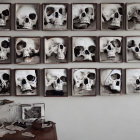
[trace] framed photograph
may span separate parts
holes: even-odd
[[[72,6],[72,30],[96,30],[97,26],[97,4],[93,3],[73,3]]]
[[[45,37],[44,40],[44,62],[47,63],[67,63],[68,61],[68,54],[69,42],[69,38],[67,37],[62,36],[60,37]]]
[[[44,69],[45,79],[44,78],[45,82],[45,86],[44,84],[45,90],[45,96],[59,97],[64,96],[68,96],[68,70],[66,69],[52,68],[54,69]]]
[[[11,81],[10,83],[11,79],[11,70],[9,69],[0,69],[0,96],[10,96],[11,94]]]
[[[122,93],[122,69],[118,69],[112,68],[114,69],[100,69],[100,95],[117,95]]]
[[[40,38],[38,37],[16,37],[15,40],[15,63],[18,64],[36,64],[40,63]]]
[[[96,37],[72,37],[72,61],[75,62],[96,62],[98,57],[97,54],[97,48],[96,41]]]
[[[11,4],[9,3],[0,3],[0,30],[10,30],[11,28]]]
[[[126,69],[126,94],[136,94],[140,93],[140,69]]]
[[[23,104],[21,105],[22,115],[22,120],[29,122],[35,121],[37,119],[45,119],[45,104],[43,103],[38,103],[36,104]]]
[[[77,69],[72,69],[72,96],[95,96],[96,94],[96,85],[97,87],[96,80],[96,69],[86,69],[81,68]]]
[[[126,18],[126,26],[127,30],[140,30],[140,3],[127,3],[126,6],[126,15],[127,13]]]
[[[134,36],[136,37],[133,36],[129,37],[131,36],[127,37],[126,38],[126,61],[129,62],[140,62],[140,36]]]
[[[19,4],[15,4],[15,30],[38,30],[39,28],[39,4],[30,3],[26,4],[28,3],[17,3]]]
[[[43,30],[67,30],[68,28],[68,4],[64,3],[54,3],[50,4],[46,3],[44,4],[43,5]]]
[[[16,96],[35,96],[39,95],[39,81],[38,83],[39,79],[39,70],[37,69],[15,69],[15,90]]]
[[[103,36],[105,37],[101,37],[99,38],[99,42],[100,46],[99,44],[100,50],[99,54],[100,58],[100,62],[122,62],[122,58],[123,38],[121,37],[113,36],[115,37],[107,36],[109,37]]]
[[[101,6],[101,30],[120,30],[124,29],[124,4],[122,3],[102,3]]]
[[[11,52],[10,54],[11,50],[11,37],[5,36],[0,36],[0,64],[7,64],[11,63]]]

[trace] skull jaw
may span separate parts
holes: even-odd
[[[118,92],[120,92],[120,86],[114,86],[113,84],[111,85],[110,86],[111,91]]]
[[[29,63],[33,60],[32,59],[31,57],[24,57],[24,62]]]
[[[118,19],[114,19],[114,21],[113,19],[110,25],[109,29],[116,30],[116,29],[120,29],[121,23],[122,22],[118,21]]]
[[[6,20],[5,22],[2,18],[0,21],[0,26],[6,26]]]
[[[10,88],[9,86],[5,87],[7,86],[2,87],[1,85],[0,90],[0,94],[5,94],[9,92]]]
[[[113,52],[115,51],[110,51],[109,53],[108,51],[108,56],[107,57],[112,60],[114,60],[116,57],[115,53]]]
[[[59,55],[58,54],[57,59],[62,60],[63,60],[65,59],[65,55]]]
[[[140,60],[140,53],[135,53],[135,57],[139,60]]]
[[[0,60],[3,61],[8,59],[9,58],[5,55],[6,56],[0,56]]]
[[[53,82],[52,87],[57,91],[62,91],[63,89],[63,85],[58,84],[54,83]]]

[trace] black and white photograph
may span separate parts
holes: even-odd
[[[40,62],[40,38],[38,37],[16,37],[15,40],[15,63],[18,64],[39,64]]]
[[[15,7],[15,30],[38,30],[39,28],[39,5],[37,4],[23,4],[19,3],[21,4],[16,4]]]
[[[11,83],[10,85],[11,77],[11,70],[9,69],[0,69],[0,96],[7,96],[11,95]]]
[[[51,3],[53,4],[43,4],[43,30],[67,30],[68,28],[68,4],[64,3],[55,4]]]
[[[96,62],[98,57],[97,53],[96,38],[97,37],[72,37],[72,61],[75,62]]]
[[[0,30],[10,30],[11,28],[11,4],[9,3],[0,3]]]
[[[39,76],[39,71],[36,69],[16,69],[15,72],[15,90],[16,96],[37,96],[39,93],[38,94],[39,90],[39,82],[38,84]]]
[[[140,69],[126,69],[126,94],[136,94],[140,93]]]
[[[67,63],[68,61],[68,52],[69,42],[68,37],[64,37],[60,36],[62,37],[45,37],[44,40],[44,62],[47,63]]]
[[[122,62],[122,54],[123,42],[122,44],[123,40],[122,42],[123,38],[121,37],[117,37],[117,36],[115,37],[100,37],[100,41],[99,39],[100,43],[99,44],[100,50],[99,54],[100,58],[100,62]]]
[[[97,4],[91,3],[76,3],[72,4],[72,30],[96,30],[97,26],[97,18],[96,20],[97,16],[96,18],[97,11],[96,13],[97,9]]]
[[[126,14],[127,12],[126,21],[127,30],[140,30],[140,3],[127,3],[126,10],[127,11]]]
[[[95,96],[96,94],[96,85],[97,87],[96,80],[96,69],[85,69],[81,68],[83,69],[72,69],[72,96]]]
[[[45,90],[45,96],[53,96],[51,97],[55,96],[53,97],[62,96],[68,96],[68,76],[67,78],[68,73],[67,69],[62,69],[54,68],[52,69],[45,69],[44,71],[45,77],[44,75],[45,79],[45,86],[44,84]]]
[[[133,36],[129,37],[131,36],[127,37],[126,38],[126,61],[129,62],[140,62],[140,36],[134,36],[136,37]]]
[[[0,36],[0,64],[7,64],[11,63],[11,52],[10,54],[11,46],[11,38],[9,37],[4,36],[6,37],[4,37]]]
[[[36,120],[37,119],[43,119],[41,120],[45,119],[45,104],[43,103],[39,103],[35,104],[22,104],[21,106],[22,114],[22,118],[23,120],[29,122],[27,121],[31,122]]]
[[[124,27],[124,4],[122,3],[102,3],[101,6],[101,30],[122,30]]]
[[[113,68],[115,69],[100,69],[100,95],[104,96],[105,95],[120,95],[122,92],[122,71],[121,69],[117,69]]]

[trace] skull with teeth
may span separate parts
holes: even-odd
[[[45,39],[45,53],[46,57],[45,61],[47,62],[47,59],[53,56],[57,57],[55,58],[59,60],[64,60],[66,57],[66,49],[67,51],[65,44],[65,40],[62,38],[51,38],[49,39]]]
[[[16,78],[15,76],[16,80],[16,86],[20,89],[18,90],[22,93],[20,94],[25,94],[25,93],[30,95],[34,95],[36,94],[35,91],[37,87],[37,75],[35,70],[16,70],[16,76],[15,74]]]
[[[102,52],[106,54],[109,59],[116,59],[117,55],[117,54],[121,54],[121,40],[123,40],[119,37],[103,37],[101,38],[100,39],[100,52]]]
[[[57,28],[62,29],[60,28],[64,29],[62,28],[66,29],[67,23],[67,9],[66,5],[64,5],[58,4],[60,5],[52,4],[48,4],[50,5],[46,5],[44,9],[44,24],[45,28]]]
[[[6,26],[7,23],[9,19],[10,15],[10,4],[0,4],[0,26],[3,26],[1,27]]]
[[[8,94],[6,93],[10,92],[10,71],[8,70],[0,70],[0,95],[3,94]]]
[[[127,42],[128,51],[131,51],[134,55],[136,59],[140,60],[140,43],[139,38],[133,38],[135,39],[129,38]]]
[[[93,5],[94,4],[74,4],[72,7],[73,24],[73,28],[76,29],[86,29],[92,24],[95,19],[95,15],[94,11],[95,13],[95,9]]]
[[[38,18],[37,13],[35,7],[31,5],[19,5],[16,10],[16,19],[17,29],[30,29],[28,30],[35,29],[37,25],[37,23]]]
[[[107,77],[104,82],[104,86],[105,86],[109,87],[112,92],[120,92],[121,90],[121,70],[113,69],[115,70],[108,70],[108,74]]]
[[[0,60],[3,60],[1,61],[6,60],[9,58],[10,50],[10,39],[6,37],[1,38],[3,37],[1,37],[0,40]]]
[[[95,55],[96,47],[95,40],[89,37],[74,37],[73,40],[73,60],[76,61],[95,61]]]
[[[96,79],[96,73],[95,69],[75,69],[73,72],[73,87],[76,95],[76,91],[94,91],[92,90],[95,89]],[[79,92],[80,95],[81,92]]]
[[[122,9],[122,5],[120,4],[103,4],[102,7],[102,19],[103,25],[104,23],[107,28],[108,26],[108,28],[113,30],[120,29],[122,25],[122,14],[123,16]]]
[[[35,43],[34,39],[30,38],[17,38],[16,43],[16,51],[17,57],[23,57],[24,61],[24,62],[28,63],[32,61],[33,56],[38,54],[39,52],[39,48],[37,44]]]

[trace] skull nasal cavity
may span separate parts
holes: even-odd
[[[85,50],[85,54],[89,54],[89,51],[87,50]]]
[[[58,12],[55,12],[55,17],[58,18]]]
[[[25,22],[28,23],[29,21],[28,17],[27,19],[26,17]]]
[[[84,79],[84,83],[85,85],[88,84],[88,79],[86,79],[88,78]]]
[[[136,52],[139,52],[139,48],[137,46],[135,49]]]
[[[22,84],[26,84],[26,80],[24,78],[22,81]]]
[[[117,81],[116,84],[116,86],[119,86],[119,81]]]
[[[115,18],[118,18],[119,16],[119,14],[117,13],[115,13]]]
[[[87,15],[84,13],[82,13],[82,17],[85,17]]]
[[[138,78],[136,81],[137,86],[139,83],[140,85],[140,82]]]
[[[111,50],[111,46],[109,44],[108,49]]]
[[[60,79],[57,79],[57,83],[60,83]]]

